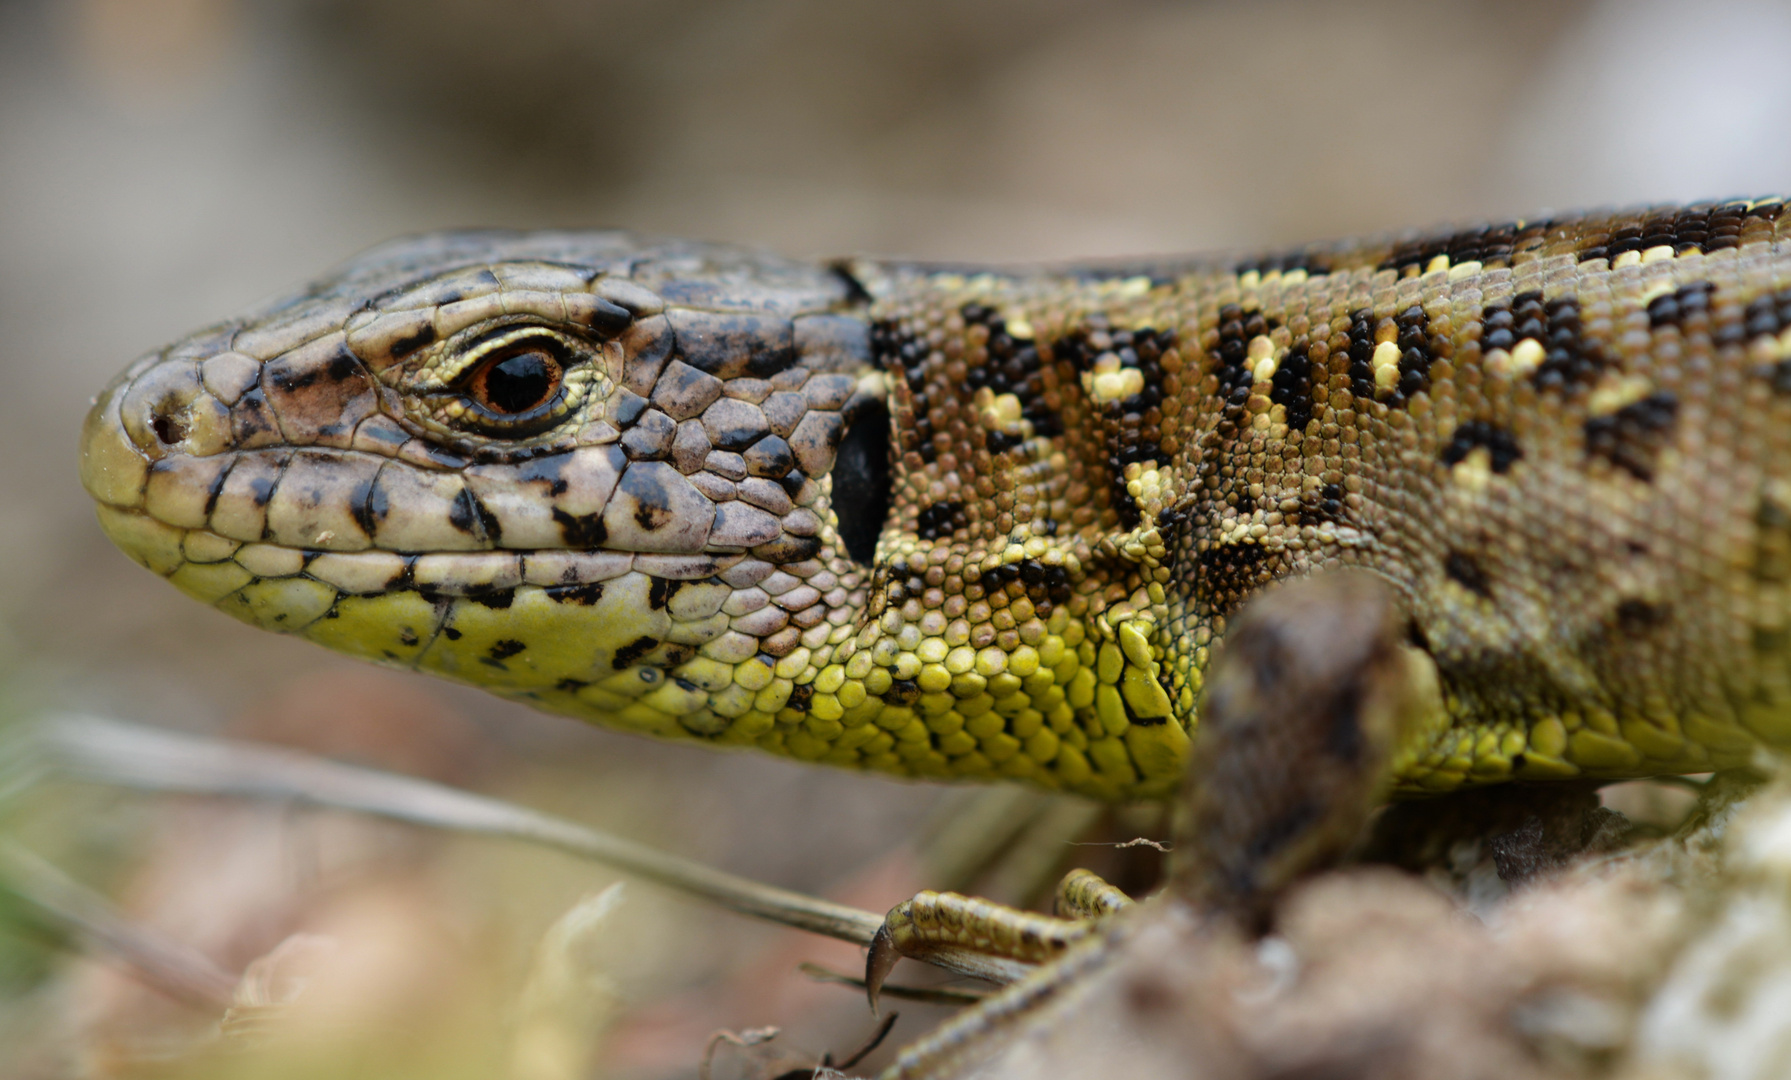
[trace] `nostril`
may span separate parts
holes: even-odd
[[[177,401],[172,398],[165,398],[151,409],[150,425],[158,440],[167,447],[183,442],[188,437],[189,425],[185,408]]]

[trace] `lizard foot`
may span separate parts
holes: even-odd
[[[1078,869],[1067,874],[1056,890],[1055,915],[1045,915],[950,892],[924,891],[892,908],[873,940],[867,961],[865,981],[870,1004],[875,1011],[880,988],[897,961],[904,957],[920,960],[963,974],[1002,984],[1011,983],[1061,955],[1070,945],[1088,936],[1104,916],[1131,906],[1131,898],[1090,871]]]

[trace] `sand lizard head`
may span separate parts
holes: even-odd
[[[788,755],[913,775],[1008,775],[1108,796],[1168,791],[1178,777],[1198,675],[1186,653],[1173,673],[1158,667],[1147,585],[1152,507],[1118,507],[1127,484],[1106,474],[1112,439],[1068,365],[1041,359],[1023,315],[992,308],[1011,281],[863,265],[857,272],[718,246],[642,240],[621,233],[443,233],[379,248],[297,295],[141,358],[98,397],[83,433],[82,475],[107,532],[123,550],[191,595],[247,622],[380,662],[424,670],[632,731],[757,746]],[[1142,376],[1097,365],[1081,381]]]

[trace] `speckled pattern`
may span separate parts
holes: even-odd
[[[386,245],[296,296],[143,357],[98,397],[82,437],[82,478],[118,546],[186,592],[243,620],[373,660],[432,672],[615,727],[911,776],[1018,779],[1104,798],[1163,796],[1180,779],[1211,650],[1242,603],[1272,580],[1350,564],[1390,581],[1409,620],[1429,717],[1394,762],[1403,789],[1440,790],[1503,779],[1697,772],[1743,760],[1758,741],[1791,741],[1791,223],[1769,199],[1516,222],[1255,257],[1019,270],[814,261],[615,233],[452,233]]]

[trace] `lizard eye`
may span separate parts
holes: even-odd
[[[889,415],[883,402],[873,402],[860,409],[852,419],[838,447],[832,472],[831,499],[841,540],[849,557],[861,564],[870,565],[888,514],[891,486],[889,460]]]
[[[483,360],[471,375],[467,394],[476,404],[492,413],[508,417],[526,413],[548,402],[560,388],[564,372],[560,361],[537,341],[527,341]]]
[[[588,345],[551,327],[527,325],[503,327],[452,356],[446,371],[429,376],[436,385],[418,398],[446,427],[512,440],[531,439],[548,431],[576,413],[601,377],[590,362],[593,353]]]

